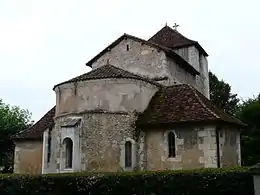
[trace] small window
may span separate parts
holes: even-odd
[[[73,143],[71,139],[70,138],[66,138],[64,139],[65,153],[65,168],[72,168],[73,151]]]
[[[48,143],[48,147],[47,151],[48,149],[47,156],[47,162],[49,163],[50,162],[51,150],[51,139],[52,141],[51,133],[52,129],[50,128],[48,132],[48,140],[47,145]]]
[[[125,167],[127,168],[132,167],[132,145],[131,141],[126,141],[125,146]]]
[[[168,157],[175,157],[176,155],[175,140],[175,134],[172,132],[171,131],[168,135],[168,150],[169,154],[168,152]]]
[[[129,45],[127,43],[126,47],[126,51],[129,51]]]

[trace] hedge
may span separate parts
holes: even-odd
[[[69,194],[100,195],[104,194],[108,195],[112,194],[119,195],[140,195],[166,195],[170,194],[181,195],[254,195],[253,186],[253,180],[248,168],[237,168],[233,169],[205,169],[189,171],[165,171],[147,172],[115,173],[85,173],[63,174],[56,174],[32,176],[26,175],[0,175],[0,195],[62,195]]]

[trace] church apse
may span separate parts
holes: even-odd
[[[129,80],[124,80],[104,79],[102,80],[98,80],[79,82],[75,85],[74,83],[70,83],[57,87],[56,91],[58,110],[56,111],[56,115],[87,112],[90,111],[97,111],[120,112],[124,112],[133,111],[142,112],[147,106],[150,100],[154,94],[157,90],[155,86],[145,83],[141,81]]]

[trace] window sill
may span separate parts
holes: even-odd
[[[124,171],[128,171],[127,172],[129,171],[133,171],[133,167],[126,167],[125,166]]]
[[[178,156],[174,157],[169,157],[168,156],[167,161],[174,162],[180,162],[181,160],[181,156]]]
[[[75,171],[71,168],[64,168],[66,169],[60,170],[60,173],[69,173]]]

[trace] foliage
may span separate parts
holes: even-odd
[[[100,195],[105,194],[143,195],[145,194],[149,195],[153,194],[160,195],[174,194],[205,195],[228,195],[232,194],[241,195],[254,195],[252,177],[247,168],[237,168],[233,169],[207,169],[184,171],[165,171],[149,172],[111,173],[97,174],[91,173],[57,174],[32,176],[26,175],[9,175],[0,177],[0,195],[26,195],[31,194],[44,195],[49,194],[53,195],[68,194],[96,194]]]
[[[209,76],[210,92],[210,98],[216,106],[217,106],[222,109],[226,112],[233,115],[237,112],[236,111],[239,101],[240,101],[236,94],[232,94],[231,91],[231,87],[227,82],[226,84],[223,80],[219,80],[216,75],[211,72],[209,72]]]
[[[13,156],[13,151],[14,145],[10,139],[11,136],[29,127],[32,123],[31,118],[31,114],[26,110],[22,109],[17,106],[11,106],[7,104],[3,103],[3,102],[0,98],[0,166],[4,166],[5,167],[4,171],[7,172],[12,170],[9,170],[12,163],[11,161]]]
[[[31,113],[27,110],[22,109],[17,106],[11,106],[7,104],[3,103],[3,102],[0,98],[0,140],[2,141],[8,139],[10,136],[15,134],[22,130],[26,129],[31,123]]]
[[[248,100],[244,101],[240,104],[239,109],[237,115],[240,119],[241,120],[248,125],[246,129],[242,132],[241,137],[241,145],[242,161],[243,165],[250,166],[260,162],[260,146],[259,148],[260,139],[260,94],[258,97],[248,99]]]

